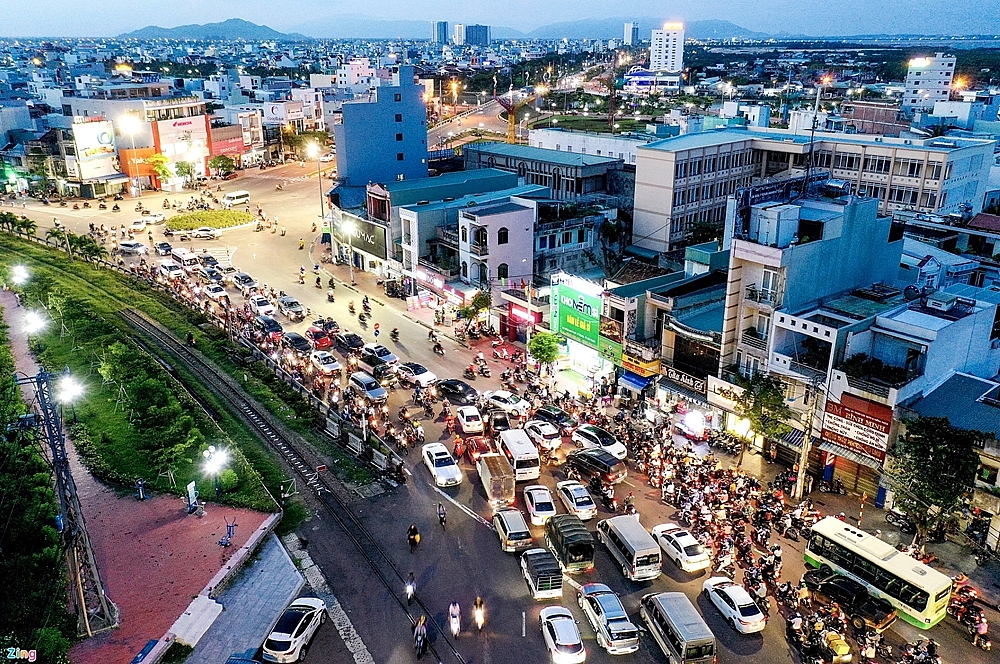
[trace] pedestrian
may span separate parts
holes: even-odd
[[[282,226],[281,231],[281,235],[283,238],[286,234],[286,228],[283,226]],[[275,224],[276,226],[278,225],[276,224]]]
[[[807,474],[805,480],[806,484],[805,491],[806,496],[812,493],[813,488],[814,476],[811,474]]]
[[[437,509],[437,513],[439,520],[439,522],[443,529],[446,528],[446,518],[447,518],[445,505],[439,502]]]
[[[303,250],[305,245],[304,243],[304,239],[300,238],[299,243],[299,250]],[[284,229],[282,229],[282,236],[284,236]]]

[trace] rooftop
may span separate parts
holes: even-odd
[[[467,213],[479,217],[483,217],[504,214],[526,210],[532,209],[520,204],[507,201],[509,202],[501,202],[491,205],[478,206],[473,208],[464,210]]]
[[[621,163],[620,159],[602,156],[578,153],[573,153],[529,146],[503,143],[475,143],[464,146],[465,153],[477,152],[529,160],[543,161],[568,166],[574,166],[578,167],[604,164]]]
[[[1000,216],[986,213],[979,213],[972,219],[968,225],[971,228],[995,232],[1000,232]]]
[[[490,180],[496,178],[508,178],[510,173],[496,169],[484,168],[476,170],[451,172],[432,177],[387,182],[383,184],[384,188],[392,194],[398,194],[411,191],[428,189],[438,186],[453,186],[478,181]]]
[[[904,261],[907,256],[919,262],[928,257],[932,257],[940,264],[952,267],[975,267],[976,261],[969,258],[954,254],[911,238],[904,237],[903,242],[903,247]]]
[[[947,417],[952,425],[962,429],[983,431],[1000,437],[1000,408],[997,403],[999,385],[991,381],[960,373],[956,373],[938,387],[911,406],[911,410],[925,417]]]
[[[700,309],[697,311],[688,315],[683,315],[678,317],[678,321],[686,326],[700,331],[722,333],[724,320],[725,308],[725,300],[719,300],[711,305]]]
[[[621,298],[626,299],[634,298],[645,294],[645,292],[650,290],[655,291],[665,286],[676,282],[684,277],[684,272],[677,272],[653,277],[631,282],[608,290],[611,295]]]
[[[455,208],[472,208],[478,205],[486,205],[513,196],[535,199],[539,198],[547,199],[549,195],[549,188],[542,185],[524,185],[508,189],[467,195],[448,201],[443,200],[426,203],[413,203],[401,206],[402,209],[421,211]]]

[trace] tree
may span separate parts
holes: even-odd
[[[37,229],[37,223],[30,219],[23,216],[15,221],[12,230],[18,234],[29,238],[35,236]]]
[[[172,172],[168,166],[169,160],[167,157],[160,153],[156,153],[146,158],[146,162],[160,180],[167,180],[172,176]]]
[[[185,179],[185,180],[189,180],[195,175],[193,165],[187,161],[179,161],[175,163],[175,171],[176,175]]]
[[[757,372],[748,377],[738,374],[734,377],[735,383],[743,389],[742,394],[732,394],[736,415],[749,421],[750,425],[749,431],[775,441],[789,432],[792,428],[784,422],[792,416],[792,412],[786,403],[783,384],[777,377]],[[736,466],[740,466],[748,440],[744,440]]]
[[[61,228],[51,228],[46,231],[45,239],[54,241],[57,245],[64,247],[71,258],[74,255],[70,238],[72,234]]]
[[[481,311],[487,310],[492,304],[492,297],[489,292],[485,292],[481,290],[474,295],[469,304],[458,309],[459,313],[462,318],[470,322],[475,320]]]
[[[914,541],[923,547],[927,533],[952,514],[965,493],[972,489],[980,460],[975,446],[990,435],[978,431],[962,429],[952,426],[947,418],[921,418],[904,421],[905,429],[891,454],[891,476],[893,483],[895,505],[909,516],[918,529]]]
[[[227,155],[217,155],[208,160],[208,164],[209,168],[214,170],[223,175],[228,174],[236,170],[236,164],[234,160]]]
[[[546,373],[551,376],[551,365],[557,360],[561,353],[561,341],[559,335],[548,332],[542,331],[536,331],[527,344],[527,348],[532,357],[546,368]]]
[[[586,252],[588,258],[602,267],[606,277],[610,277],[617,273],[624,265],[624,252],[631,239],[630,224],[623,211],[619,210],[619,217],[615,219],[608,219],[603,222],[597,232],[597,237],[600,247],[601,256],[598,261],[593,251]]]

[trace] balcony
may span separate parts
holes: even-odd
[[[884,398],[888,398],[891,390],[897,390],[923,375],[922,361],[916,366],[910,368],[898,367],[886,364],[876,358],[871,358],[862,352],[853,356],[836,368],[844,374],[848,385],[853,389],[878,395]]]
[[[452,231],[442,227],[438,227],[435,232],[435,236],[438,241],[443,244],[457,250],[459,246],[459,237],[457,231]]]
[[[767,351],[767,338],[760,335],[756,328],[751,327],[744,330],[742,333],[740,341],[744,345],[757,350],[765,352]]]
[[[629,339],[624,339],[623,351],[633,357],[638,358],[645,362],[652,362],[660,357],[662,348],[662,342],[660,338],[654,337],[641,340]]]
[[[811,382],[813,381],[826,382],[827,378],[826,371],[804,363],[795,360],[790,356],[777,352],[773,352],[769,363],[770,369],[782,373],[795,375],[801,379]]]
[[[420,258],[418,261],[419,266],[427,269],[441,276],[446,280],[459,276],[459,269],[457,265],[436,264],[425,258]]]
[[[469,244],[469,251],[471,254],[480,258],[487,258],[489,255],[488,245],[476,243]]]
[[[510,301],[514,301],[530,310],[541,310],[550,306],[550,297],[547,295],[539,297],[528,297],[523,289],[513,289],[506,289],[502,291],[504,298]]]
[[[761,290],[755,285],[749,285],[745,291],[745,299],[755,303],[763,305],[772,309],[777,309],[781,307],[782,301],[782,294],[777,290]]]

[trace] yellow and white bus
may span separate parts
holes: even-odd
[[[921,629],[929,629],[944,618],[952,587],[952,581],[948,576],[929,567],[874,536],[832,517],[828,517],[813,525],[804,555],[806,562],[814,567],[829,569],[864,584],[872,594],[888,601],[896,608],[900,617]]]

